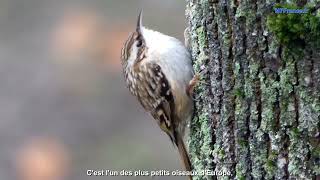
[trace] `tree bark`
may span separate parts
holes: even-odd
[[[191,160],[195,171],[199,172],[206,169],[219,171],[230,172],[229,176],[196,175],[193,179],[316,179],[320,174],[320,139],[319,135],[320,119],[320,49],[307,41],[304,46],[300,48],[303,56],[293,53],[291,49],[281,44],[267,26],[267,16],[272,12],[271,2],[263,0],[230,1],[226,0],[187,0],[186,14],[188,22],[187,34],[195,71],[200,77],[200,81],[195,89],[195,98],[196,110],[195,117],[190,124],[190,133],[188,143]]]

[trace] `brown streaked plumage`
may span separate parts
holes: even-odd
[[[193,112],[193,100],[187,93],[189,82],[193,78],[193,73],[189,51],[176,39],[151,30],[146,29],[142,25],[142,17],[140,12],[138,19],[136,31],[131,34],[123,47],[121,55],[123,70],[127,86],[132,94],[136,97],[145,110],[149,112],[156,121],[160,128],[169,136],[171,140],[178,148],[185,170],[189,171],[193,170],[191,164],[183,139],[184,130],[186,122],[192,118]],[[189,175],[189,179],[193,178]]]

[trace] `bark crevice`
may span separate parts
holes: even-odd
[[[285,46],[280,44],[267,25],[267,17],[272,12],[270,4],[264,0],[234,1],[221,0],[217,1],[207,0],[189,1],[186,12],[189,23],[191,42],[191,49],[195,72],[205,72],[201,80],[207,81],[210,86],[200,85],[196,88],[197,99],[196,103],[197,111],[196,118],[191,125],[192,132],[190,141],[191,157],[196,170],[201,170],[208,167],[212,170],[229,171],[230,175],[226,179],[266,179],[315,178],[320,168],[316,165],[320,160],[315,157],[320,153],[319,142],[319,127],[320,109],[319,100],[320,78],[320,55],[313,46],[307,43],[301,57]],[[202,177],[198,176],[194,179],[213,179],[208,176]],[[223,179],[227,177],[218,176],[212,178]]]

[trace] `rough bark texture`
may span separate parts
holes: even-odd
[[[189,150],[194,169],[200,171],[205,169],[216,170],[226,170],[231,172],[231,176],[195,176],[193,179],[315,179],[320,173],[319,121],[320,113],[320,50],[308,43],[302,49],[302,56],[296,55],[279,43],[267,26],[267,17],[270,12],[270,2],[263,0],[187,0],[186,16],[189,24],[188,29],[189,43],[193,59],[195,72],[200,75],[201,81],[195,89],[195,94],[197,113],[190,126]]]

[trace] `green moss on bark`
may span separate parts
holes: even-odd
[[[206,169],[211,169],[213,148],[212,144],[212,136],[213,132],[209,124],[211,123],[210,112],[211,112],[210,105],[208,104],[206,99],[209,92],[207,88],[205,83],[199,83],[195,86],[195,97],[197,100],[195,104],[197,111],[195,117],[192,121],[190,125],[190,134],[188,142],[189,150],[190,155],[193,167],[195,171],[200,172]],[[193,66],[196,74],[200,75],[200,81],[207,81],[205,74],[201,73],[202,68],[207,65],[208,56],[205,51],[208,46],[206,29],[201,25],[195,24],[190,27],[191,31],[189,35],[191,39],[191,52],[194,60],[193,62]],[[192,6],[187,6],[186,12],[191,18],[196,20],[193,22],[200,22],[203,17],[202,12],[207,7],[204,7],[206,3],[196,4]],[[195,176],[193,179],[195,180],[200,179],[210,179],[210,177]]]
[[[315,5],[307,5],[303,8],[299,7],[292,3],[288,4],[276,4],[274,7],[274,11],[276,8],[299,9],[304,9],[308,12],[304,14],[277,14],[273,12],[268,16],[268,25],[269,29],[273,32],[281,44],[285,45],[288,47],[295,47],[296,51],[301,49],[300,45],[304,44],[305,41],[313,42],[314,45],[320,47],[320,16],[317,16],[310,12],[310,9]]]
[[[271,1],[258,0],[256,4],[249,1],[217,1],[202,0],[198,1],[188,1],[187,15],[191,32],[191,51],[193,59],[195,72],[201,74],[201,82],[196,88],[196,117],[191,123],[191,136],[189,142],[190,152],[195,170],[203,170],[208,168],[212,170],[230,170],[233,175],[225,177],[217,177],[217,179],[274,179],[303,178],[310,179],[320,172],[319,161],[319,124],[320,113],[318,80],[320,75],[316,68],[320,66],[317,62],[320,58],[315,45],[318,39],[318,19],[313,17],[309,18],[311,14],[301,15],[277,15],[273,13],[267,14]],[[197,177],[194,179],[212,179],[212,177]],[[303,42],[301,47],[295,42]],[[298,27],[299,22],[305,29]]]

